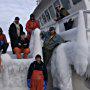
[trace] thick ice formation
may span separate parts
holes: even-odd
[[[71,74],[71,70],[69,66],[69,65],[73,64],[71,65],[74,65],[74,67],[77,73],[82,76],[83,75],[85,74],[88,64],[88,47],[86,35],[85,23],[84,22],[83,14],[80,10],[78,22],[80,26],[76,27],[78,28],[71,29],[73,30],[63,32],[61,35],[65,40],[70,40],[70,42],[65,43],[58,46],[58,48],[54,51],[51,62],[51,68],[53,80],[53,86],[56,87],[61,88],[61,90],[73,90],[72,85]]]
[[[11,57],[7,54],[3,55],[2,56],[3,70],[1,74],[0,72],[0,90],[9,90],[7,89],[12,90],[14,90],[14,88],[19,88],[16,90],[21,90],[21,88],[26,88],[24,89],[22,90],[27,90],[26,84],[27,86],[26,82],[27,78],[27,72],[30,64],[34,59],[33,58],[26,60],[25,60],[21,59],[23,60],[11,59]]]
[[[41,30],[37,28],[37,30],[36,28],[34,32],[32,32],[31,40],[30,45],[30,46],[32,57],[34,57],[38,54],[40,54],[43,58],[42,53],[42,45],[40,35]]]
[[[85,74],[87,68],[88,62],[88,44],[86,34],[85,22],[84,21],[83,12],[81,11],[79,12],[78,23],[78,27],[72,30],[66,32],[62,34],[63,36],[64,37],[70,40],[71,40],[72,43],[68,44],[65,48],[66,48],[65,52],[67,52],[67,56],[69,61],[73,63],[76,70],[78,74],[83,75]]]
[[[66,44],[61,44],[61,46],[60,44],[56,50],[56,55],[55,53],[55,52],[54,52],[51,63],[51,69],[53,80],[53,85],[54,87],[58,87],[60,89],[61,87],[61,90],[73,90],[72,87],[72,86],[71,71],[69,66],[69,62],[68,62],[66,54],[64,49],[65,45]]]

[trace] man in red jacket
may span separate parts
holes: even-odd
[[[36,20],[35,21],[35,17],[34,14],[31,14],[30,16],[30,20],[28,20],[26,24],[26,28],[27,34],[29,34],[31,38],[32,31],[36,29],[36,28],[40,28],[39,22]]]

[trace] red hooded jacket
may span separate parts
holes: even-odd
[[[36,29],[36,28],[40,28],[39,22],[37,21],[28,20],[28,22],[26,24],[26,31],[29,33]]]

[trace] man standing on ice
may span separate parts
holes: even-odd
[[[12,50],[14,54],[14,49],[19,37],[20,37],[22,32],[23,32],[23,27],[20,23],[19,20],[20,22],[20,18],[19,17],[15,17],[15,18],[14,22],[10,25],[9,29],[9,33],[11,44]]]
[[[35,17],[34,14],[31,14],[30,16],[30,20],[28,20],[26,24],[26,29],[27,33],[31,38],[32,31],[36,29],[36,28],[40,28],[39,22],[36,20],[35,21]]]
[[[30,66],[28,70],[27,81],[27,83],[29,90],[47,90],[47,84],[48,78],[47,69],[45,65],[41,60],[41,56],[40,55],[36,55],[35,60],[37,60],[33,62]]]
[[[43,48],[43,57],[45,65],[47,65],[50,59],[55,48],[62,43],[65,42],[63,38],[61,38],[61,36],[57,34],[54,27],[50,27],[49,30],[50,31],[44,32],[45,31],[41,32],[41,37],[44,41],[43,46],[42,50]]]

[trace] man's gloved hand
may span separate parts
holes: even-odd
[[[29,79],[28,78],[27,83],[28,88],[30,88],[31,80]]]
[[[27,31],[30,36],[32,34],[32,30],[31,29]]]
[[[18,43],[19,46],[21,46],[21,43]]]
[[[4,41],[0,41],[0,45],[1,47],[4,43]]]
[[[44,90],[47,90],[47,81],[44,81]]]
[[[71,42],[71,40],[66,40],[68,41],[64,41],[66,42],[64,43]]]

